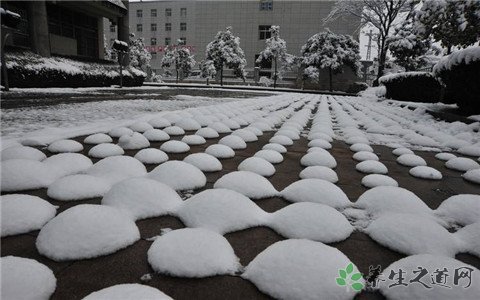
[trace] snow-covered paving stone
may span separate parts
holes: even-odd
[[[129,129],[131,128],[123,127],[118,127],[111,129],[108,133],[108,135],[114,138],[118,138],[124,135],[129,135],[133,133],[133,130]]]
[[[365,282],[358,270],[342,252],[334,248],[318,242],[296,239],[290,239],[275,243],[259,254],[247,267],[242,277],[252,282],[263,292],[277,299],[343,299],[353,299],[356,293],[363,287]],[[339,270],[343,270],[345,267],[349,277],[355,276],[358,290],[338,285],[335,279],[339,277]],[[319,278],[332,279],[319,281]]]
[[[246,129],[240,129],[233,131],[232,134],[233,135],[239,136],[241,138],[246,142],[253,142],[258,140],[257,135],[250,131]]]
[[[106,180],[98,177],[82,174],[77,174],[63,177],[55,181],[48,187],[47,194],[50,198],[60,201],[75,201],[89,199],[97,197],[102,197],[111,187],[110,183]]]
[[[16,300],[20,299],[25,300],[45,300],[50,299],[56,288],[56,279],[54,273],[46,266],[33,259],[11,256],[5,256],[0,259],[1,271],[1,287],[2,285],[1,296],[3,300]]]
[[[477,162],[472,159],[463,157],[457,157],[449,160],[445,163],[446,167],[453,170],[466,172],[467,171],[480,168],[480,166]]]
[[[177,126],[183,129],[183,130],[190,131],[197,130],[201,128],[201,125],[195,120],[191,118],[186,118],[182,119],[177,122],[175,122],[175,126]]]
[[[302,179],[291,184],[280,192],[280,196],[291,202],[311,202],[323,204],[336,208],[344,208],[352,204],[351,203],[345,193],[336,185],[328,181],[320,179]]]
[[[265,150],[260,150],[255,153],[254,156],[255,157],[261,158],[273,164],[277,164],[282,162],[283,160],[283,155],[278,152],[274,150],[273,150],[263,149]]]
[[[43,227],[38,235],[36,242],[36,246],[39,253],[55,261],[86,259],[96,257],[113,253],[130,245],[137,241],[140,237],[139,230],[131,218],[120,210],[108,206],[84,204],[75,206],[64,211],[51,220]]]
[[[90,158],[78,153],[62,153],[53,155],[45,159],[42,163],[46,166],[50,167],[55,172],[57,177],[75,174],[82,172],[90,168],[93,164]]]
[[[226,133],[230,133],[231,131],[231,130],[228,126],[221,122],[216,122],[209,125],[208,124],[208,128],[212,128],[214,130],[218,133],[221,134]]]
[[[156,272],[178,277],[205,277],[217,275],[233,275],[239,270],[241,266],[231,246],[223,236],[215,232],[200,228],[186,228],[168,232],[164,235],[157,238],[151,246],[147,254],[149,263]]]
[[[94,176],[102,178],[112,184],[130,177],[136,177],[143,176],[147,173],[144,165],[136,159],[132,157],[128,156],[111,156],[113,157],[108,157],[101,160],[96,163],[91,167],[84,172],[85,174]]]
[[[229,232],[241,230],[252,227],[264,225],[267,214],[252,201],[245,196],[232,190],[223,189],[219,188],[206,190],[195,195],[185,201],[182,207],[178,210],[177,215],[184,223],[187,227],[199,227],[207,229],[223,234]]]
[[[146,148],[150,146],[150,143],[147,138],[140,133],[138,132],[134,132],[131,134],[129,134],[121,136],[118,141],[118,144],[122,149],[127,150],[134,150],[139,149]]]
[[[22,191],[47,187],[58,177],[54,168],[44,164],[44,163],[33,160],[23,159],[10,159],[12,160],[3,161],[1,165],[2,176],[1,177],[1,191],[3,192]]]
[[[392,178],[386,175],[376,174],[371,174],[364,176],[361,181],[361,184],[365,186],[366,187],[371,188],[379,186],[391,186],[398,187],[398,182]]]
[[[238,166],[238,170],[241,171],[248,171],[267,177],[272,176],[276,171],[274,166],[268,161],[260,157],[249,157],[241,162]]]
[[[101,204],[128,211],[133,217],[136,220],[165,215],[169,214],[175,211],[182,203],[180,196],[171,188],[165,184],[152,179],[142,178],[131,178],[120,182],[114,185],[103,197]]]
[[[387,278],[391,274],[402,270],[411,272],[418,269],[419,267],[424,268],[433,275],[434,270],[446,270],[451,274],[450,278],[447,278],[446,287],[441,285],[434,285],[428,280],[421,280],[427,284],[428,288],[421,284],[413,284],[411,283],[406,286],[391,286],[393,281],[389,280],[379,282],[379,288],[381,293],[388,299],[394,300],[413,299],[476,299],[480,293],[480,277],[478,276],[479,270],[472,266],[456,259],[438,255],[422,254],[405,257],[393,263],[381,272],[382,278]],[[459,278],[458,284],[453,284],[455,270],[467,270],[466,268],[470,269],[472,273],[471,281],[467,278]],[[411,273],[404,282],[412,280],[417,276]]]
[[[443,176],[442,177],[442,173],[435,169],[431,167],[425,166],[417,166],[409,170],[409,174],[415,177],[425,179],[437,180],[441,180]]]
[[[196,167],[202,171],[205,172],[214,172],[222,170],[223,167],[222,164],[216,157],[206,153],[193,153],[195,154],[191,154],[184,158],[184,162],[188,163]]]
[[[78,142],[73,140],[66,139],[64,140],[59,140],[52,143],[47,147],[47,150],[52,153],[64,153],[75,152],[79,152],[83,150],[83,146],[82,144]]]
[[[397,158],[397,162],[402,165],[410,167],[422,166],[426,166],[427,164],[425,160],[421,157],[417,155],[413,154],[402,154]]]
[[[478,157],[480,156],[480,143],[476,143],[478,144],[466,146],[462,147],[456,151],[460,154],[469,156]]]
[[[269,219],[268,226],[287,238],[308,239],[326,243],[338,242],[346,239],[352,233],[353,228],[345,217],[335,209],[329,206],[317,203],[312,203],[305,202],[301,203],[295,203],[288,206],[273,213]]]
[[[181,141],[189,145],[201,145],[206,143],[206,139],[201,136],[197,135],[187,135],[183,137]]]
[[[143,133],[151,129],[153,129],[153,126],[147,122],[139,121],[140,122],[136,122],[130,125],[129,128],[135,132],[142,133]]]
[[[370,174],[387,174],[388,170],[386,166],[382,163],[378,161],[371,160],[367,160],[361,162],[357,164],[355,168],[359,171],[363,173]]]
[[[358,143],[350,146],[350,150],[354,152],[366,151],[367,152],[374,152],[372,147],[371,146],[367,144]]]
[[[269,140],[269,143],[276,143],[284,146],[288,146],[293,145],[293,141],[289,137],[282,135],[277,135],[273,137]]]
[[[268,143],[262,147],[262,150],[272,150],[277,152],[281,154],[283,154],[287,152],[287,149],[283,146],[279,144],[273,143]]]
[[[217,158],[223,159],[226,158],[231,158],[235,156],[235,151],[231,148],[229,146],[218,144],[213,144],[208,147],[205,151],[205,153],[209,154]]]
[[[156,117],[154,117],[149,120],[148,123],[157,129],[159,128],[163,128],[171,126],[171,122],[164,118],[160,116]]]
[[[182,141],[172,140],[165,142],[161,145],[160,150],[164,151],[168,153],[184,153],[190,151],[190,146],[186,143]]]
[[[24,146],[12,146],[1,151],[1,161],[3,161],[13,159],[25,159],[39,161],[45,160],[46,156],[44,153],[37,149],[32,147]]]
[[[200,188],[204,187],[206,184],[206,178],[202,171],[193,165],[182,161],[172,160],[174,161],[168,161],[158,166],[149,173],[148,173],[147,177],[161,182],[169,186],[175,190],[188,190]]]
[[[435,214],[450,224],[458,224],[463,226],[471,224],[476,222],[480,222],[480,195],[470,194],[462,194],[458,195],[452,196],[442,202],[439,207],[435,210]]]
[[[184,135],[185,133],[185,132],[181,127],[175,126],[171,126],[164,128],[163,131],[171,136],[175,136]]]
[[[247,147],[246,143],[241,137],[234,135],[229,135],[220,139],[218,143],[222,145],[225,145],[235,150],[240,149],[244,149]]]
[[[206,128],[202,128],[196,131],[195,134],[201,136],[206,139],[210,139],[219,137],[219,135],[217,131],[212,128],[208,127],[204,127]]]
[[[83,142],[86,144],[93,144],[112,143],[113,141],[113,140],[109,135],[102,133],[98,133],[96,134],[90,135],[85,138]]]
[[[236,171],[227,174],[218,179],[215,183],[214,186],[215,189],[219,188],[228,189],[238,192],[252,199],[259,199],[273,197],[278,195],[278,191],[272,185],[269,180],[255,173],[247,171]]]
[[[397,156],[400,156],[406,154],[413,154],[415,153],[411,150],[410,149],[401,147],[402,148],[397,148],[392,151],[393,154]]]
[[[150,142],[160,142],[169,140],[170,138],[169,134],[160,129],[150,129],[143,133],[143,136]]]
[[[0,200],[1,206],[1,237],[26,233],[31,231],[40,229],[51,219],[55,216],[57,207],[52,205],[48,202],[39,197],[23,194],[11,194],[7,195],[3,195]]]
[[[451,159],[456,157],[457,156],[451,153],[441,152],[443,153],[439,153],[435,155],[435,159],[436,158],[443,161],[447,161]]]
[[[159,164],[164,162],[168,160],[169,158],[167,154],[161,150],[154,148],[147,148],[139,151],[135,154],[134,158],[145,164]]]
[[[336,168],[337,164],[336,160],[335,159],[328,151],[324,150],[325,151],[314,151],[306,154],[302,157],[300,162],[302,166],[307,166],[305,167],[314,166],[323,166],[331,168]]]
[[[115,144],[107,143],[103,144],[99,144],[91,148],[88,153],[89,156],[95,158],[105,158],[111,156],[123,155],[125,153],[123,149],[119,146]]]
[[[468,181],[473,183],[480,184],[480,169],[474,169],[466,172],[462,175],[463,178]]]
[[[327,141],[323,139],[316,139],[314,140],[313,140],[308,143],[308,147],[319,147],[325,149],[331,149],[332,147],[332,145]]]
[[[366,161],[368,160],[377,161],[379,160],[378,156],[374,153],[366,151],[358,151],[360,152],[356,152],[352,157],[354,160],[359,161]]]
[[[333,170],[327,167],[323,166],[312,166],[306,168],[300,172],[299,177],[302,179],[308,179],[312,178],[321,179],[334,183],[338,182],[338,178],[337,173]]]
[[[105,288],[101,290],[91,293],[81,300],[102,300],[111,299],[134,300],[140,299],[145,300],[172,300],[172,298],[155,288],[145,285],[144,285],[134,283],[130,284],[120,284]]]

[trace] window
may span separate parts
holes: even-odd
[[[271,33],[270,31],[271,25],[260,25],[259,28],[259,38],[260,40],[264,40],[269,38],[271,37]]]
[[[182,31],[186,31],[187,29],[187,24],[185,23],[180,23],[180,30]]]
[[[187,13],[187,8],[181,8],[180,13],[180,14],[182,17],[186,17]]]
[[[179,45],[186,45],[186,37],[181,37],[179,40]]]
[[[166,37],[165,40],[165,46],[169,46],[171,43],[171,38],[170,37]]]
[[[137,10],[136,13],[138,18],[142,18],[143,16],[143,11],[141,10]]]
[[[171,31],[171,23],[165,23],[165,31]]]
[[[156,23],[152,23],[151,26],[151,31],[157,31],[157,24]]]
[[[157,17],[157,9],[151,9],[151,17]]]
[[[165,16],[169,17],[170,16],[172,15],[172,9],[170,8],[166,8],[165,11]]]
[[[116,26],[114,25],[110,25],[110,32],[112,32],[112,33],[116,31]]]
[[[152,39],[151,37],[151,45],[156,45],[157,43],[157,39],[153,37]]]
[[[272,11],[273,9],[273,0],[261,0],[260,3],[260,10],[263,11]]]
[[[142,32],[143,31],[143,27],[142,24],[137,24],[137,30],[138,32]]]

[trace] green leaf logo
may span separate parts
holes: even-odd
[[[358,272],[354,273],[353,274],[354,268],[354,267],[353,263],[349,263],[346,267],[345,269],[339,269],[338,273],[339,275],[340,276],[335,279],[338,286],[347,286],[347,290],[349,285],[353,290],[358,291],[362,290],[364,288],[364,284],[361,282],[357,282],[362,279],[362,274]]]

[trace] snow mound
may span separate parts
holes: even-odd
[[[113,253],[130,245],[137,241],[140,237],[139,231],[133,220],[116,208],[100,205],[93,205],[85,204],[72,207],[61,213],[47,223],[41,230],[37,238],[36,245],[39,253],[55,261],[86,259]]]
[[[472,224],[480,221],[480,195],[468,194],[462,194],[458,195],[452,196],[442,202],[439,207],[435,210],[435,214],[447,222],[451,224],[458,224],[463,226]]]
[[[356,165],[356,170],[357,170],[363,173],[370,174],[387,174],[388,170],[386,166],[382,163],[378,161],[371,160],[367,160],[361,162]]]
[[[135,154],[134,158],[145,164],[159,164],[164,162],[168,160],[169,158],[167,154],[163,151],[155,148],[146,148],[148,149],[143,149],[139,151]]]
[[[273,213],[269,221],[268,226],[287,238],[309,239],[326,243],[338,242],[344,240],[353,232],[353,228],[345,217],[335,209],[329,206],[321,204],[303,202],[305,203],[295,203],[288,206]]]
[[[60,201],[73,201],[89,199],[97,197],[101,197],[109,190],[111,186],[108,181],[94,176],[81,174],[77,175],[72,175],[60,178],[53,183],[48,187],[47,194],[50,198]]]
[[[479,157],[480,155],[480,144],[474,144],[476,145],[471,145],[463,147],[457,150],[458,153],[469,156]]]
[[[343,208],[350,205],[351,203],[345,193],[336,185],[328,181],[320,179],[302,179],[291,184],[283,190],[281,191],[280,195],[287,200],[293,202],[311,202],[323,204],[336,208]]]
[[[186,228],[168,232],[168,233],[156,239],[148,251],[148,261],[152,268],[157,272],[179,277],[204,277],[227,274],[232,275],[240,269],[240,263],[231,246],[225,238],[219,234],[205,229],[197,228]]]
[[[348,274],[360,276],[357,282],[361,283],[360,290],[363,286],[364,281],[361,275],[356,275],[359,271],[342,252],[337,249],[321,243],[307,240],[290,239],[275,243],[259,254],[247,267],[242,277],[251,281],[263,292],[276,299],[330,299],[343,300],[352,299],[357,292],[353,289],[338,285],[335,280],[339,275],[339,270],[347,267]],[[319,281],[320,278],[332,279]]]
[[[365,151],[358,151],[360,152],[356,152],[353,156],[353,159],[357,161],[367,161],[369,160],[374,161],[378,161],[379,160],[378,156],[374,153]]]
[[[419,178],[437,180],[441,180],[442,178],[442,173],[437,170],[431,167],[425,166],[418,166],[409,170],[409,174],[415,177]]]
[[[96,134],[90,135],[85,138],[83,142],[86,144],[93,144],[112,143],[113,141],[113,140],[109,135],[102,133],[98,133]]]
[[[390,177],[385,175],[375,174],[371,174],[363,177],[361,183],[366,187],[371,188],[379,186],[391,186],[398,187],[398,185],[397,181]]]
[[[201,126],[197,121],[192,118],[183,118],[176,122],[175,121],[175,126],[177,126],[187,131],[197,130],[201,128]]]
[[[287,152],[287,149],[283,146],[279,144],[273,143],[268,143],[261,148],[264,150],[272,150],[277,152],[281,154],[283,154]]]
[[[40,229],[51,219],[55,216],[57,207],[53,206],[48,202],[36,196],[33,196],[21,194],[11,194],[1,196],[1,237],[26,233],[31,231]]]
[[[251,157],[242,161],[238,166],[238,170],[241,171],[248,171],[264,176],[268,177],[273,175],[276,171],[274,166],[271,163],[264,159],[260,157]],[[277,154],[280,154],[275,151],[273,151]]]
[[[338,177],[335,171],[327,167],[323,166],[310,166],[312,167],[308,167],[300,172],[299,177],[302,179],[308,179],[312,178],[321,179],[334,183],[338,182]]]
[[[210,189],[197,194],[185,201],[183,206],[179,210],[177,214],[187,227],[199,227],[208,229],[223,234],[248,228],[263,225],[268,214],[266,213],[247,197],[235,191],[224,189]]]
[[[308,143],[308,147],[317,147],[325,149],[331,149],[332,147],[332,145],[327,141],[323,139],[316,139],[314,140],[313,140]]]
[[[273,164],[281,163],[283,160],[283,156],[278,152],[274,150],[271,150],[266,149],[258,151],[254,155],[254,157],[262,158],[267,161]]]
[[[120,182],[114,185],[105,195],[102,200],[101,204],[128,211],[136,220],[165,215],[175,211],[178,206],[182,203],[180,196],[172,189],[168,186],[155,180],[144,178],[131,178]]]
[[[244,129],[237,129],[239,130],[235,130],[232,134],[233,135],[239,136],[241,138],[246,142],[251,142],[258,141],[257,135],[255,134],[251,131]]]
[[[234,135],[228,135],[219,140],[219,144],[228,146],[233,149],[235,150],[238,149],[245,149],[247,146],[245,142],[241,137]]]
[[[325,149],[324,153],[323,151],[315,151],[305,154],[301,159],[300,164],[307,167],[310,166],[323,166],[331,168],[335,168],[337,165],[337,163],[334,157],[329,153]]]
[[[56,279],[53,272],[46,266],[33,259],[11,256],[7,256],[0,259],[1,267],[1,282],[2,286],[1,295],[2,299],[7,300],[13,300],[17,299],[28,300],[45,300],[50,299],[56,288]]]
[[[184,162],[188,163],[196,167],[202,171],[205,172],[214,172],[222,170],[222,164],[216,157],[209,154],[203,153],[193,153],[195,154],[191,154],[184,158]]]
[[[446,288],[440,284],[432,285],[425,275],[424,281],[430,288],[426,288],[421,284],[408,284],[408,286],[401,286],[389,287],[394,281],[385,281],[379,283],[380,292],[388,299],[394,300],[413,299],[477,299],[480,292],[480,277],[473,275],[479,273],[478,269],[461,261],[449,257],[427,254],[421,254],[406,257],[393,263],[384,270],[381,275],[385,279],[393,272],[398,273],[398,270],[417,270],[419,266],[428,270],[433,277],[434,270],[442,270],[446,269],[450,274],[446,285],[452,288]],[[467,278],[460,279],[457,286],[453,284],[453,275],[456,269],[462,269],[466,271],[465,266],[472,270],[472,281],[469,288],[465,288],[469,282]],[[415,274],[411,274],[405,280],[410,280],[416,278]]]
[[[277,135],[273,137],[269,140],[269,143],[274,143],[279,144],[283,146],[288,146],[293,145],[293,141],[289,137],[281,135]]]
[[[169,140],[170,138],[169,134],[168,134],[162,130],[158,129],[150,129],[143,133],[143,135],[148,141],[153,142],[161,142]]]
[[[174,160],[172,161],[168,161],[158,166],[150,172],[147,176],[152,179],[159,181],[169,186],[175,190],[187,190],[200,188],[206,186],[206,178],[202,171],[196,167],[188,163],[182,161]]]
[[[397,158],[397,162],[402,165],[410,167],[422,166],[426,166],[427,164],[425,160],[421,157],[417,155],[413,154],[402,154]]]
[[[230,127],[221,122],[216,122],[209,125],[208,126],[208,127],[213,129],[214,130],[218,133],[222,134],[223,133],[230,133],[231,131]]]
[[[25,159],[39,161],[45,160],[46,156],[44,153],[37,149],[32,147],[24,146],[12,146],[1,151],[1,161],[3,161],[13,159]]]
[[[88,154],[90,157],[99,158],[105,158],[111,156],[123,155],[124,154],[124,150],[119,146],[115,144],[107,143],[103,144],[99,144],[93,147],[89,150]]]
[[[471,170],[480,168],[480,165],[475,161],[469,158],[460,157],[456,157],[449,160],[445,163],[445,166],[450,169],[456,170],[457,171],[461,171],[465,172]]]
[[[278,192],[269,181],[265,178],[255,173],[247,171],[236,171],[227,174],[218,179],[215,183],[214,186],[215,189],[220,188],[229,189],[240,193],[252,199],[256,199],[267,198],[276,196]]]
[[[139,121],[140,122],[136,122],[129,126],[129,128],[135,132],[142,133],[143,133],[149,130],[153,129],[153,126],[147,122]]]
[[[171,136],[185,135],[185,132],[181,127],[175,126],[171,126],[164,128],[163,131]]]
[[[321,132],[310,132],[309,136],[308,137],[309,140],[319,139],[323,139],[331,143],[332,141],[333,143],[333,138],[329,135],[325,133]]]
[[[91,159],[81,154],[75,153],[61,153],[49,157],[43,161],[43,164],[51,168],[55,172],[58,178],[59,177],[79,173],[88,169],[93,165]]]
[[[151,119],[147,122],[155,128],[163,128],[171,126],[171,122],[168,120],[162,117],[155,117]]]
[[[354,152],[358,152],[362,151],[369,152],[374,152],[373,148],[370,145],[361,143],[357,143],[350,146],[350,150]]]
[[[18,191],[29,190],[48,187],[56,178],[56,174],[54,169],[40,162],[26,159],[10,159],[12,160],[3,161],[1,165],[1,191],[4,192]]]
[[[394,155],[399,156],[406,154],[413,154],[415,153],[411,150],[407,148],[397,148],[392,151],[392,152]]]
[[[447,161],[453,158],[457,158],[455,157],[457,156],[451,153],[441,152],[443,153],[439,153],[435,155],[435,159],[436,158],[443,161]]]
[[[464,227],[457,231],[454,235],[459,241],[459,252],[465,252],[470,253],[480,258],[480,222],[477,222],[470,225]]]
[[[189,145],[198,145],[205,144],[206,142],[205,138],[201,137],[203,136],[195,135],[187,135],[183,137],[181,141]]]
[[[233,149],[228,146],[224,145],[217,144],[213,144],[208,147],[205,151],[205,153],[209,154],[217,158],[231,158],[235,156],[235,153]]]
[[[130,177],[138,177],[146,175],[146,169],[144,165],[136,159],[132,157],[128,156],[111,156],[103,159],[94,164],[92,167],[85,171],[85,175],[86,174],[102,178],[106,180],[112,184]]]
[[[206,139],[210,139],[219,137],[219,135],[217,131],[212,128],[208,127],[207,127],[199,129],[195,133],[195,135],[197,135],[201,136]]]
[[[129,135],[133,133],[133,130],[129,129],[131,128],[123,127],[117,127],[115,128],[114,128],[108,132],[108,135],[115,138],[118,138],[124,135]]]
[[[462,176],[465,180],[478,184],[480,184],[480,169],[472,169],[474,170],[470,170],[463,174]]]
[[[66,139],[64,140],[59,140],[52,143],[47,147],[47,150],[52,153],[64,153],[75,152],[79,152],[83,150],[83,146],[82,144],[78,142],[73,140]]]
[[[190,150],[190,146],[184,142],[175,140],[171,140],[166,142],[161,145],[160,150],[164,151],[168,153],[184,153],[189,151]]]
[[[172,298],[168,296],[159,290],[155,288],[149,286],[138,284],[119,284],[91,293],[81,300],[102,300],[111,299],[134,300],[140,299],[145,300],[172,300]]]
[[[150,143],[147,138],[140,133],[139,132],[135,132],[133,133],[128,135],[124,135],[120,137],[118,141],[118,145],[125,150],[133,150],[145,148],[150,146]]]
[[[388,213],[382,215],[368,226],[365,231],[370,237],[379,243],[391,249],[408,255],[419,254],[433,254],[453,257],[458,249],[453,236],[446,229],[430,218],[407,213]]]

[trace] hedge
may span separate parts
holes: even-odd
[[[406,72],[388,75],[387,75],[380,78],[379,83],[385,85],[386,89],[386,98],[404,101],[421,102],[435,103],[441,101],[442,87],[440,82],[429,72]]]

